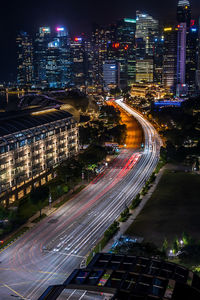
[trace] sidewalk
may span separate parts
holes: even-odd
[[[112,238],[104,248],[102,252],[108,253],[115,241],[120,238],[120,237],[122,234],[123,236],[126,231],[135,220],[146,204],[149,199],[150,199],[158,184],[166,168],[166,166],[164,166],[159,172],[156,177],[156,179],[152,186],[146,195],[142,197],[142,200],[137,208],[133,210],[129,210],[131,215],[127,221],[123,223],[121,221],[119,230],[116,235]]]
[[[74,187],[74,189],[65,194],[50,204],[52,205],[45,206],[42,210],[42,214],[46,214],[46,216],[48,216],[54,213],[59,208],[55,208],[54,205],[60,202],[66,197],[71,195],[73,198],[73,194],[80,186],[84,185],[87,186],[88,182],[85,181],[78,184],[78,185]],[[27,227],[30,229],[39,223],[34,223],[33,221],[40,216],[40,212],[39,211],[31,217],[27,222],[22,225],[16,230],[7,235],[4,239],[5,242],[11,238],[20,231],[24,228],[28,228]],[[66,203],[71,200],[69,199]]]

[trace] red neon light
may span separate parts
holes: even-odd
[[[129,46],[130,45],[127,45],[123,48],[126,50],[128,50]]]
[[[195,20],[191,20],[190,23],[190,25],[191,27],[195,25]]]
[[[114,47],[115,49],[119,48],[120,44],[118,43],[113,43],[112,47],[113,45],[113,49]]]

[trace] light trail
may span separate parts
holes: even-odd
[[[120,101],[118,105],[130,115],[133,115],[140,123],[144,130],[145,142],[144,152],[137,152],[133,149],[122,149],[119,155],[110,166],[82,191],[52,215],[38,223],[30,232],[28,232],[18,240],[5,251],[0,254],[0,261],[2,261],[2,278],[4,278],[4,284],[10,285],[19,283],[16,291],[26,299],[36,300],[49,285],[62,282],[61,276],[63,276],[63,282],[71,271],[79,265],[83,258],[91,249],[108,228],[124,209],[125,205],[129,206],[133,199],[142,188],[156,166],[159,158],[160,139],[151,124],[138,113],[131,109]],[[67,296],[78,300],[77,296],[81,297],[82,293],[75,292],[71,297],[72,292]],[[5,300],[10,299],[4,288],[0,292]],[[19,284],[24,281],[31,282],[25,287]],[[6,268],[13,268],[13,276]],[[48,252],[43,251],[44,246],[48,246]],[[130,132],[129,137],[129,141],[131,141],[132,136]],[[60,274],[57,279],[55,274]],[[59,249],[56,253],[53,249]],[[89,298],[88,293],[85,297]]]

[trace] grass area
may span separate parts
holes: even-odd
[[[166,163],[167,162],[163,161],[160,157],[160,159],[155,170],[156,175],[160,170]]]
[[[79,193],[79,192],[85,188],[85,185],[82,185],[74,191],[71,195],[66,195],[68,196],[64,197],[64,199],[58,203],[54,205],[55,208],[59,208],[60,207],[68,201],[75,195]]]
[[[200,219],[199,217],[200,205],[199,196],[200,176],[193,173],[175,172],[166,169],[154,193],[147,203],[145,207],[127,231],[126,234],[131,235],[143,236],[146,241],[154,242],[157,246],[161,246],[165,238],[171,243],[177,235],[178,239],[185,231],[194,238],[199,238]]]
[[[104,247],[105,247],[108,242],[107,238],[103,237],[92,250],[87,258],[86,265],[88,265],[92,259],[95,254],[101,252]]]
[[[9,238],[8,239],[4,241],[4,243],[0,245],[0,249],[4,248],[5,247],[11,243],[18,238],[28,230],[29,230],[29,227],[24,227],[18,231]]]
[[[32,223],[38,223],[39,222],[46,217],[46,214],[41,214],[41,218],[40,216],[36,218],[33,220],[32,219]]]

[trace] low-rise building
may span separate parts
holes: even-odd
[[[51,180],[55,175],[55,167],[64,160],[77,153],[79,148],[78,139],[78,124],[69,112],[52,108],[35,111],[22,111],[10,114],[2,113],[0,121],[0,200],[2,204],[7,206],[16,200],[21,198],[30,192],[33,186],[39,186]]]

